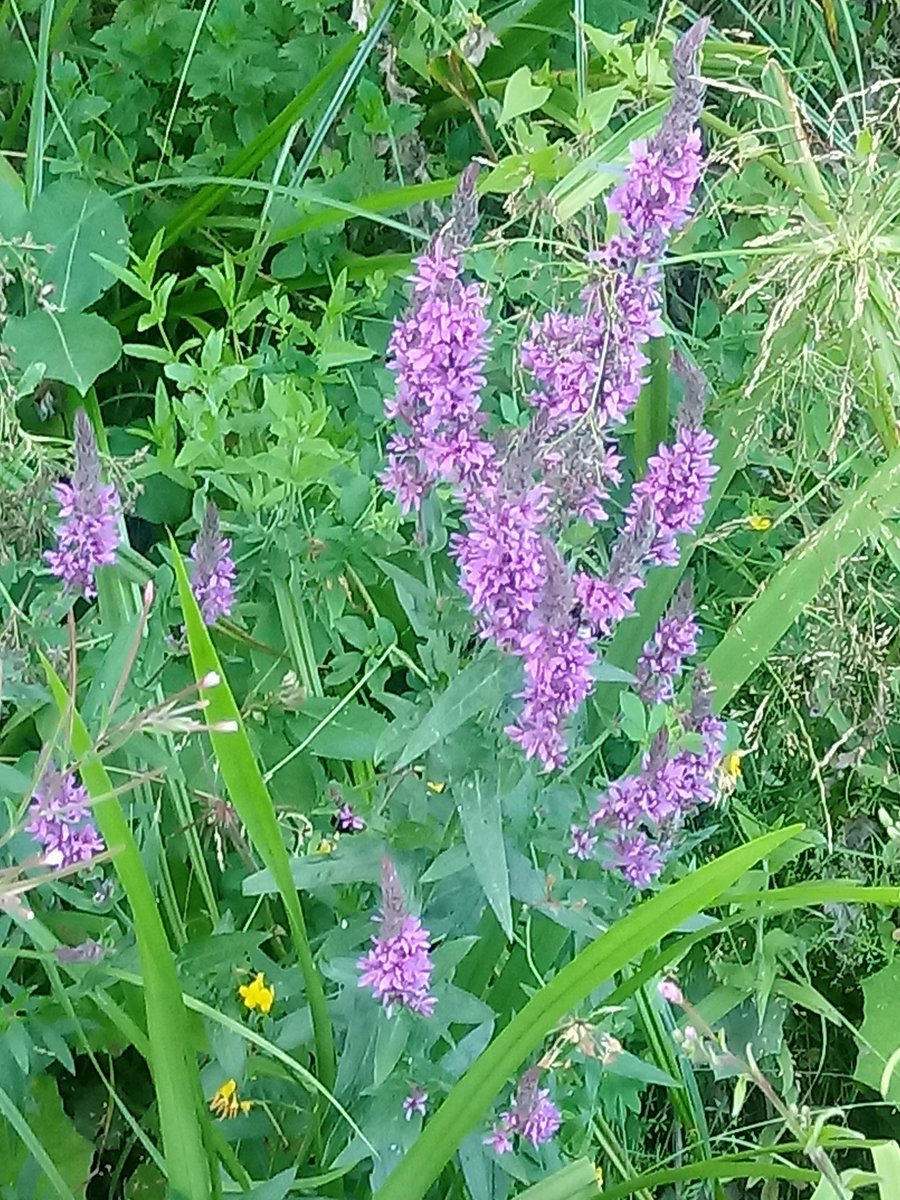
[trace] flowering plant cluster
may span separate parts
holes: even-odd
[[[532,416],[524,430],[496,429],[482,405],[490,347],[489,296],[484,285],[464,279],[462,255],[472,236],[475,220],[474,175],[466,174],[450,220],[416,264],[410,310],[394,327],[388,360],[397,388],[386,409],[399,426],[390,441],[384,481],[404,511],[415,510],[438,484],[450,484],[462,510],[462,530],[452,539],[451,550],[480,635],[523,663],[519,713],[505,732],[547,771],[566,765],[568,721],[593,691],[601,644],[635,609],[635,598],[653,567],[678,563],[678,537],[698,530],[715,473],[715,439],[702,425],[706,388],[701,373],[678,354],[674,362],[685,386],[673,443],[659,446],[623,506],[613,497],[625,478],[616,434],[637,404],[647,363],[645,343],[662,332],[662,257],[670,236],[687,221],[703,162],[698,123],[705,92],[695,66],[709,22],[700,21],[678,42],[673,53],[674,97],[659,131],[649,142],[634,144],[625,177],[609,198],[609,211],[619,216],[619,229],[591,259],[591,273],[577,312],[553,310],[532,324],[517,353]],[[724,727],[710,715],[707,685],[700,679],[690,708],[679,718],[683,733],[700,734],[703,750],[670,747],[667,731],[656,738],[638,773],[613,782],[592,811],[588,828],[573,827],[572,856],[582,860],[595,852],[603,829],[605,860],[642,888],[661,871],[670,834],[686,813],[712,799],[714,774],[723,746]],[[699,632],[689,585],[683,587],[636,664],[635,690],[647,704],[672,703],[687,660],[697,653]],[[576,520],[598,528],[613,519],[617,506],[622,519],[599,572],[567,553],[564,535]]]

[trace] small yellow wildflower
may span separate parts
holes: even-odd
[[[242,1100],[238,1097],[236,1081],[230,1078],[218,1088],[209,1101],[209,1109],[222,1119],[234,1119],[241,1113],[245,1114],[249,1112],[252,1106],[252,1101]]]
[[[314,849],[314,853],[327,855],[333,853],[335,846],[335,842],[323,837]]]
[[[724,756],[723,765],[725,773],[733,780],[737,780],[742,775],[742,754],[738,751],[734,751]]]
[[[251,1011],[257,1009],[266,1015],[271,1011],[275,996],[275,989],[266,985],[263,973],[258,973],[250,984],[239,986],[239,994],[246,1008]]]
[[[747,518],[747,524],[752,531],[759,532],[764,532],[770,529],[773,523],[771,518],[760,514],[750,514]]]
[[[604,1180],[604,1176],[602,1168],[599,1164],[595,1164],[593,1170],[598,1186],[602,1187]]]
[[[426,781],[426,788],[434,794],[440,795],[444,792],[446,784],[441,782]]]

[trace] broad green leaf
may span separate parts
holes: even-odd
[[[537,86],[533,84],[531,70],[526,66],[520,66],[508,80],[504,94],[501,114],[498,120],[499,125],[506,124],[518,117],[529,113],[541,107],[551,95],[552,89],[545,85]]]
[[[898,1019],[898,997],[900,993],[900,958],[895,958],[889,965],[861,982],[864,998],[864,1018],[859,1032],[860,1044],[853,1078],[880,1092],[885,1099],[900,1109],[900,1023]]]
[[[30,217],[30,229],[35,242],[50,249],[34,251],[42,283],[53,285],[52,303],[67,312],[77,312],[90,306],[115,282],[114,277],[94,256],[101,256],[120,266],[126,264],[129,236],[124,217],[117,201],[98,188],[74,177],[64,177],[46,187],[38,197]]]
[[[275,880],[286,911],[296,953],[303,973],[314,1029],[319,1077],[326,1088],[332,1088],[335,1076],[335,1058],[333,1036],[321,978],[312,956],[301,902],[291,876],[290,866],[272,798],[266,786],[237,706],[193,593],[182,558],[173,539],[171,549],[192,663],[198,681],[213,674],[219,678],[215,686],[202,689],[202,695],[208,702],[206,716],[212,726],[233,722],[234,732],[211,731],[209,735],[222,777],[231,800],[253,844]]]
[[[799,831],[797,826],[770,833],[726,854],[640,904],[587,947],[530,999],[514,1019],[503,1029],[455,1087],[419,1135],[412,1148],[375,1195],[375,1200],[421,1200],[465,1137],[483,1120],[496,1096],[564,1016],[572,1011],[603,983],[717,898],[770,852]]]
[[[41,1074],[32,1078],[28,1084],[29,1100],[21,1120],[33,1134],[34,1142],[29,1140],[22,1125],[14,1118],[12,1124],[19,1136],[20,1150],[0,1160],[0,1189],[6,1188],[10,1196],[18,1183],[21,1169],[34,1155],[36,1145],[42,1148],[45,1158],[37,1160],[42,1172],[35,1181],[33,1192],[29,1191],[35,1200],[54,1200],[61,1196],[83,1200],[91,1172],[95,1148],[77,1130],[63,1108],[55,1079],[51,1075]],[[9,1108],[0,1101],[0,1111]]]
[[[512,940],[513,929],[509,877],[502,827],[501,805],[496,789],[477,775],[453,783],[453,793],[461,821],[468,854],[478,880],[508,940]]]
[[[25,317],[10,317],[4,331],[4,341],[12,348],[17,367],[24,372],[32,363],[44,363],[46,378],[73,385],[83,397],[99,376],[115,365],[121,353],[121,340],[115,328],[99,315],[74,312],[52,313],[35,309]]]
[[[831,577],[856,554],[866,538],[876,534],[882,521],[892,516],[900,506],[900,453],[896,453],[880,465],[868,480],[857,489],[831,517],[800,544],[768,582],[762,592],[739,617],[706,660],[715,686],[715,705],[721,711],[773,649]]]
[[[129,824],[104,765],[94,753],[91,737],[77,710],[72,708],[67,690],[48,661],[43,660],[44,671],[64,727],[68,729],[69,746],[78,763],[82,781],[92,799],[92,811],[99,831],[112,853],[112,863],[131,908],[144,985],[149,1052],[170,1187],[189,1200],[207,1200],[211,1186],[201,1123],[206,1120],[195,1057],[174,960],[153,890]]]
[[[879,1178],[879,1192],[880,1200],[900,1200],[900,1147],[895,1140],[870,1148],[875,1170]]]
[[[394,769],[398,771],[409,765],[456,730],[468,719],[496,705],[505,693],[509,670],[509,663],[486,656],[467,666],[437,698],[432,707],[412,734],[400,754]]]
[[[298,745],[314,734],[308,744],[309,753],[321,757],[350,761],[368,760],[373,758],[377,742],[387,727],[387,720],[375,710],[355,702],[346,703],[331,718],[336,706],[336,701],[321,697],[311,697],[291,722],[291,740]]]

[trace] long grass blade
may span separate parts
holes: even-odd
[[[375,1200],[421,1200],[466,1135],[484,1116],[497,1094],[543,1041],[559,1020],[585,999],[597,987],[693,915],[714,902],[748,870],[802,829],[797,826],[770,833],[730,852],[644,902],[583,950],[530,1000],[459,1081],[403,1159],[375,1195]]]
[[[235,732],[211,732],[210,737],[217,762],[231,800],[253,844],[273,876],[285,907],[294,945],[304,978],[313,1024],[319,1077],[325,1088],[332,1089],[335,1078],[335,1054],[333,1036],[321,978],[312,957],[301,902],[292,878],[289,860],[278,823],[274,803],[266,785],[220,662],[192,591],[183,561],[173,540],[172,552],[191,658],[198,682],[213,673],[220,679],[214,687],[203,688],[203,695],[209,702],[206,714],[211,725],[233,723]]]
[[[832,576],[857,552],[866,538],[877,534],[881,522],[895,514],[900,503],[900,456],[899,452],[884,462],[871,476],[823,525],[800,544],[733,625],[706,660],[716,689],[716,705],[721,711],[764,660]]]
[[[211,1182],[201,1123],[202,1098],[194,1052],[188,1037],[188,1022],[171,949],[160,917],[155,896],[143,864],[139,850],[105,767],[94,753],[91,737],[77,710],[72,707],[68,691],[48,661],[43,661],[44,671],[74,756],[78,759],[81,778],[91,798],[96,825],[113,854],[112,862],[131,908],[144,984],[150,1062],[156,1094],[162,1140],[170,1188],[188,1200],[208,1200]]]

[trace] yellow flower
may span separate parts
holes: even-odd
[[[764,532],[770,529],[772,525],[772,519],[766,516],[758,514],[750,514],[747,518],[747,524],[750,529],[756,532]]]
[[[446,785],[442,782],[426,782],[426,788],[434,794],[442,795]]]
[[[315,848],[314,853],[327,855],[333,853],[335,846],[335,841],[323,838]]]
[[[274,1001],[275,989],[266,985],[263,973],[258,973],[250,984],[239,986],[239,994],[246,1008],[251,1011],[257,1009],[267,1015],[270,1011]]]
[[[604,1180],[604,1176],[602,1168],[599,1164],[595,1164],[593,1169],[597,1184],[602,1187]]]
[[[252,1106],[252,1101],[240,1099],[237,1094],[237,1087],[235,1079],[229,1079],[218,1088],[209,1101],[209,1109],[219,1117],[225,1119],[234,1119],[240,1113],[247,1114]]]
[[[724,771],[732,780],[736,780],[741,776],[742,770],[742,754],[738,751],[734,751],[724,756],[723,763]]]

